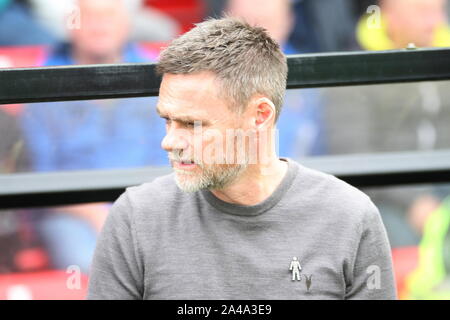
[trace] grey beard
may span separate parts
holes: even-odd
[[[177,172],[175,175],[175,180],[179,188],[185,192],[195,192],[204,189],[215,189],[219,190],[224,188],[230,184],[238,178],[247,168],[248,164],[246,163],[244,164],[240,164],[223,168],[218,166],[214,168],[202,167],[202,173],[198,176],[194,174],[187,173],[184,175],[192,177],[187,179],[183,178],[181,180]]]

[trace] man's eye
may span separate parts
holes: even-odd
[[[194,122],[187,122],[184,124],[188,127],[194,127]]]

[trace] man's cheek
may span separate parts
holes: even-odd
[[[202,163],[207,164],[205,165],[221,164],[225,163],[224,158],[224,141],[222,133],[218,130],[208,130],[203,133],[202,148]],[[198,150],[195,151],[198,152]]]

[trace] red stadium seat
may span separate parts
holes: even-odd
[[[418,247],[414,246],[409,247],[401,247],[392,249],[392,254],[394,270],[396,280],[398,295],[399,299],[404,298],[406,289],[405,284],[406,279],[409,274],[417,267],[418,261]]]
[[[206,10],[205,7],[204,1],[200,0],[180,0],[176,1],[154,0],[145,0],[145,5],[159,10],[165,13],[180,23],[181,27],[183,33],[189,30],[193,27],[193,23],[196,23],[202,21]]]

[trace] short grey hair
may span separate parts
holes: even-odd
[[[170,45],[162,51],[156,69],[158,75],[171,74],[191,74],[204,71],[210,71],[219,79],[223,90],[221,97],[227,100],[230,109],[240,114],[244,111],[251,98],[256,94],[262,94],[272,101],[276,109],[275,123],[281,111],[286,88],[287,74],[287,64],[286,57],[282,52],[278,43],[270,37],[265,29],[257,26],[252,26],[240,18],[225,16],[224,18],[218,19],[211,18],[203,22],[196,24],[196,27],[172,41]]]

